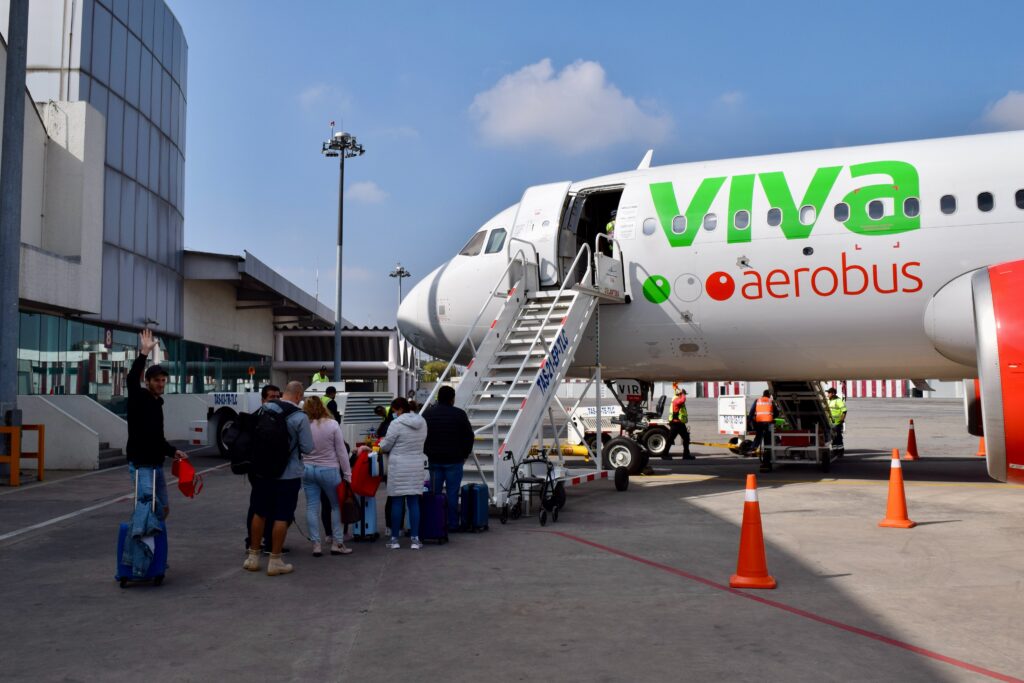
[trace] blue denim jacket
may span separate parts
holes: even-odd
[[[152,481],[148,477],[140,476],[138,495],[133,513],[129,521],[129,529],[121,561],[124,565],[131,565],[133,577],[142,579],[148,573],[154,554],[155,536],[164,532],[161,523],[162,509],[153,510],[152,502],[153,498]],[[150,468],[139,468],[144,471]]]

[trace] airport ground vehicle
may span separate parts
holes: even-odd
[[[347,443],[351,446],[364,442],[369,437],[373,438],[382,419],[373,413],[376,406],[388,406],[393,398],[392,394],[381,392],[340,392],[335,396],[342,419],[342,432]],[[215,392],[203,395],[209,402],[207,413],[207,433],[211,445],[215,444],[222,455],[227,456],[228,449],[222,437],[240,413],[253,412],[260,407],[261,401],[259,392]],[[335,383],[317,383],[310,386],[305,393],[306,399],[320,400],[326,387]]]

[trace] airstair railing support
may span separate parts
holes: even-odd
[[[457,359],[467,344],[475,351],[471,338],[488,306],[498,295],[499,289],[504,289],[503,284],[505,278],[513,264],[517,261],[521,261],[524,268],[523,277],[512,286],[515,288],[521,286],[523,281],[527,278],[529,266],[534,264],[529,263],[523,250],[519,248],[509,261],[478,313],[445,369],[438,377],[437,381],[426,401],[422,405],[420,412],[426,409],[436,398],[437,393],[442,384],[449,375]],[[507,305],[507,301],[502,305]]]
[[[543,339],[544,323],[551,315],[555,307],[566,294],[566,288],[569,282],[569,278],[564,278],[562,284],[541,320],[538,330],[524,356],[514,378],[506,383],[510,387],[514,387],[521,379],[525,369],[538,342]],[[498,451],[496,425],[508,402],[510,392],[506,391],[505,395],[493,418],[490,422],[476,430],[475,434],[481,434],[490,429],[494,439],[492,452],[494,461],[494,490],[491,501],[497,504],[499,483],[498,469],[504,453]],[[586,254],[587,260],[587,267],[582,279],[589,281],[593,281],[592,253],[588,244],[584,244],[566,272],[570,273],[574,272],[581,258]],[[522,413],[517,413],[509,427],[505,440],[512,434],[518,423]],[[531,440],[536,429],[534,424],[530,436]],[[542,412],[539,419],[543,418]]]

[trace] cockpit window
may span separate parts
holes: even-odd
[[[492,231],[486,245],[485,252],[486,254],[490,254],[500,252],[504,245],[506,235],[506,231],[502,228],[499,228]]]
[[[475,234],[472,237],[462,249],[459,255],[470,256],[474,256],[480,253],[486,235],[486,231],[480,231]]]

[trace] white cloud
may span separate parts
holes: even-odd
[[[568,153],[579,153],[602,148],[628,141],[657,142],[665,138],[673,122],[668,115],[644,112],[633,98],[626,96],[613,84],[607,81],[604,69],[598,62],[578,60],[556,74],[549,59],[545,59],[503,77],[490,89],[476,95],[470,109],[486,142],[498,145],[512,145],[530,142],[551,144]]]
[[[379,203],[385,200],[389,195],[373,181],[362,181],[351,184],[346,190],[346,197],[354,201],[366,203]]]
[[[305,109],[309,109],[321,102],[330,91],[330,86],[323,84],[317,84],[305,88],[299,95],[299,99],[301,106]]]
[[[1024,129],[1024,92],[1011,90],[1002,98],[987,106],[982,116],[982,123],[987,127],[994,130],[1011,130]]]
[[[720,103],[729,106],[736,106],[742,103],[744,99],[744,93],[740,91],[730,91],[722,94],[718,99]]]

